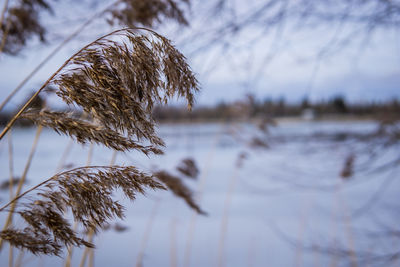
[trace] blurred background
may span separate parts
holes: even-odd
[[[114,156],[118,165],[133,165],[148,172],[163,171],[185,183],[204,214],[199,214],[183,197],[177,197],[170,192],[149,192],[132,203],[122,200],[127,205],[126,220],[112,222],[109,228],[95,236],[96,247],[85,265],[95,266],[398,266],[400,253],[400,234],[398,223],[400,112],[400,34],[400,1],[366,0],[256,0],[246,1],[224,0],[205,0],[57,1],[2,1],[0,71],[0,123],[4,126],[25,101],[77,50],[99,37],[118,28],[140,26],[152,28],[172,41],[186,57],[201,85],[192,112],[179,100],[155,107],[153,115],[159,124],[158,133],[166,143],[165,155],[146,157],[134,151],[115,154],[109,149],[95,145],[82,146],[48,129],[37,135],[37,128],[28,121],[20,120],[11,137],[0,142],[0,153],[4,184],[0,198],[3,203],[9,198],[7,181],[10,175],[16,179],[23,176],[31,157],[25,188],[30,188],[58,171],[84,165],[108,165]],[[66,257],[40,257],[14,250],[14,266],[46,266],[65,265]],[[37,100],[36,105],[62,110],[67,108],[54,93],[58,88],[51,88]],[[72,266],[82,266],[83,249],[76,249],[72,256]],[[0,255],[2,265],[7,265],[10,257],[6,245]]]

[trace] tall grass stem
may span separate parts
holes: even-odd
[[[24,183],[25,183],[26,177],[31,165],[33,158],[34,155],[36,151],[40,135],[41,135],[42,131],[42,126],[39,125],[37,128],[34,141],[33,142],[31,150],[22,175],[17,187],[14,200],[11,200],[8,205],[11,205],[11,207],[6,220],[3,230],[6,230],[11,223],[17,201],[21,195],[20,194],[21,191]],[[3,239],[0,239],[0,251],[3,243]]]
[[[212,147],[207,156],[206,160],[206,164],[204,170],[202,173],[201,178],[198,184],[197,192],[198,196],[198,200],[197,201],[198,205],[201,205],[202,195],[207,179],[209,171],[213,162],[213,159],[217,145],[223,133],[223,128],[215,135]],[[189,230],[185,246],[184,258],[184,262],[183,267],[189,267],[191,262],[191,257],[192,245],[194,238],[197,216],[198,215],[196,212],[192,212],[192,216],[191,217],[189,226]],[[224,125],[221,127],[225,127]]]
[[[86,260],[88,257],[89,255],[89,261],[88,265],[91,266],[93,266],[94,262],[94,252],[92,248],[86,247],[83,253],[80,264],[80,267],[84,267],[85,265]],[[115,165],[117,155],[117,151],[115,150],[114,150],[110,161],[109,166],[111,166]],[[91,162],[93,153],[93,143],[91,143],[91,146],[89,150],[87,164],[89,166]],[[88,242],[93,243],[94,233],[93,229],[90,229],[88,235],[87,234],[88,240]]]
[[[8,136],[8,145],[9,165],[9,190],[10,200],[12,200],[13,196],[13,189],[14,183],[13,185],[14,177],[14,163],[13,150],[12,135],[12,131],[9,131]],[[13,255],[14,257],[13,247],[10,243],[9,246],[9,267],[13,267],[13,260],[14,262]]]

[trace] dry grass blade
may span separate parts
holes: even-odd
[[[177,177],[172,175],[165,171],[159,171],[154,173],[154,176],[167,186],[167,188],[171,190],[176,196],[182,198],[189,206],[190,207],[198,213],[204,215],[208,214],[202,210],[197,204],[193,198],[193,194],[191,190]]]
[[[92,245],[78,236],[64,216],[70,210],[75,220],[87,230],[99,231],[110,219],[124,217],[124,207],[111,197],[115,190],[120,189],[129,200],[134,200],[137,193],[144,193],[146,188],[157,189],[166,189],[151,176],[138,171],[136,168],[115,166],[111,167],[100,166],[82,167],[60,173],[52,177],[22,194],[1,208],[1,212],[13,203],[34,190],[38,189],[37,198],[30,202],[21,204],[19,209],[15,211],[23,218],[27,226],[21,230],[10,228],[0,232],[0,237],[19,248],[24,248],[35,254],[48,254],[59,255],[64,247],[71,246],[83,246],[92,247]]]
[[[135,149],[147,154],[151,153],[158,154],[162,154],[163,152],[155,146],[143,146],[123,136],[119,133],[103,126],[84,120],[74,117],[72,113],[64,112],[54,112],[43,110],[37,113],[34,109],[23,114],[23,117],[33,120],[36,123],[54,129],[58,134],[62,133],[76,139],[80,143],[84,144],[89,143],[96,143],[101,144],[118,151],[125,151]],[[160,140],[159,145],[164,145]]]

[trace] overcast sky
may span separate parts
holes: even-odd
[[[353,41],[318,60],[317,56],[322,47],[328,45],[333,36],[327,27],[316,29],[289,30],[277,38],[273,31],[259,39],[250,39],[258,32],[250,30],[237,36],[230,47],[210,46],[200,52],[192,52],[198,43],[185,42],[185,37],[190,36],[199,31],[206,32],[201,20],[193,19],[192,26],[184,30],[159,29],[162,33],[172,39],[187,57],[198,76],[202,89],[197,98],[197,104],[213,104],[223,101],[233,101],[241,98],[246,94],[251,93],[262,99],[267,97],[278,98],[283,97],[290,101],[298,101],[306,96],[313,100],[328,99],[336,95],[342,95],[351,101],[360,101],[385,100],[400,96],[398,86],[400,82],[400,39],[397,30],[380,30],[371,35],[365,43],[360,36],[355,36]],[[51,45],[41,47],[36,45],[24,51],[23,55],[16,57],[2,56],[0,67],[0,98],[3,99],[51,50]],[[30,92],[39,87],[61,63],[88,39],[83,38],[82,43],[76,42],[64,49],[35,76],[12,101],[8,108],[13,108]],[[74,26],[63,28],[63,32],[73,32]],[[204,39],[213,37],[204,33]],[[213,27],[212,23],[206,27]]]

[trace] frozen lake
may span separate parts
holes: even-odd
[[[134,151],[117,155],[117,165],[133,165],[144,171],[164,169],[176,174],[176,167],[183,158],[194,158],[200,170],[199,180],[184,179],[185,183],[195,191],[197,201],[208,216],[195,215],[182,200],[175,197],[169,192],[148,192],[147,196],[140,196],[132,203],[122,200],[127,206],[126,219],[118,223],[128,228],[124,233],[111,230],[101,233],[95,237],[96,248],[94,255],[94,266],[135,266],[139,253],[144,252],[142,266],[230,266],[394,266],[400,263],[393,257],[389,263],[387,257],[400,250],[398,203],[400,188],[398,167],[379,168],[399,156],[398,146],[384,146],[381,139],[366,141],[364,136],[377,128],[374,122],[284,122],[270,129],[267,135],[263,134],[250,124],[173,124],[160,126],[159,133],[166,143],[165,155],[145,157]],[[26,189],[53,175],[69,142],[68,138],[59,135],[46,128],[40,137],[39,145],[30,169]],[[14,129],[13,135],[15,174],[21,176],[35,133],[33,129]],[[69,168],[86,165],[89,148],[74,143],[65,163]],[[55,257],[36,257],[26,252],[22,259],[22,266],[63,266],[63,259]],[[95,145],[90,165],[108,165],[112,156],[112,151]],[[0,143],[1,168],[3,172],[1,179],[6,180],[8,176],[7,141]],[[354,154],[354,176],[348,179],[340,178],[345,159]],[[264,141],[268,148],[249,146],[254,137]],[[82,250],[75,249],[72,266],[79,266]],[[7,266],[8,252],[5,248],[0,255],[1,266]],[[8,199],[7,190],[0,194],[2,204]],[[18,221],[15,226],[23,226]]]

